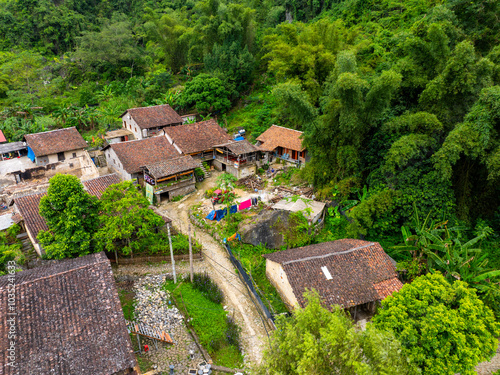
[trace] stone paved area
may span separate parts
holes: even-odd
[[[492,360],[488,362],[484,362],[480,364],[476,367],[476,371],[478,375],[488,375],[492,374],[496,371],[500,370],[500,340],[499,342],[499,346],[498,346],[496,355],[492,359]]]

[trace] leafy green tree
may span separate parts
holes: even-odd
[[[149,245],[155,246],[162,245],[154,242],[162,242],[157,233],[157,229],[165,224],[163,219],[157,214],[149,208],[149,202],[130,181],[126,181],[109,186],[101,197],[101,214],[99,218],[99,229],[95,236],[97,250],[115,251],[115,255],[119,249],[122,254],[133,256],[134,252],[138,252],[143,250]]]
[[[19,266],[25,262],[26,258],[22,250],[22,243],[15,237],[19,233],[21,229],[19,225],[15,224],[9,228],[5,231],[0,231],[0,276],[8,273],[7,265],[13,264],[18,265],[17,269],[20,270]]]
[[[475,374],[474,368],[479,362],[491,359],[498,344],[497,338],[500,333],[500,325],[496,323],[492,311],[477,297],[474,289],[469,288],[465,282],[457,281],[450,284],[441,274],[437,273],[419,277],[410,284],[405,284],[400,291],[382,301],[382,307],[372,321],[377,329],[392,331],[402,344],[403,354],[420,367],[424,374],[452,375],[459,373],[464,375]]]
[[[257,372],[261,374],[410,374],[417,374],[416,369],[401,353],[401,345],[391,334],[377,329],[369,324],[367,330],[363,331],[357,328],[352,321],[340,307],[334,306],[331,311],[322,306],[318,293],[314,291],[305,293],[306,307],[296,309],[290,318],[280,316],[276,323],[278,329],[273,332],[270,348],[266,351]]]
[[[48,258],[59,259],[82,256],[96,251],[93,242],[93,237],[98,228],[99,204],[97,198],[87,193],[77,176],[58,174],[50,179],[47,194],[41,199],[39,208],[40,214],[47,222],[48,231],[40,231],[37,237]]]
[[[184,90],[181,95],[179,102],[180,106],[186,108],[190,108],[194,107],[198,111],[202,113],[225,112],[230,108],[231,104],[229,99],[230,93],[220,79],[207,74],[200,74],[187,83]]]

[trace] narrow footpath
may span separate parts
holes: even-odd
[[[204,257],[203,261],[206,265],[210,275],[221,288],[226,298],[224,304],[228,306],[228,310],[242,329],[241,334],[242,344],[247,362],[251,364],[260,363],[263,349],[268,343],[267,333],[256,306],[251,299],[245,286],[241,281],[228,257],[226,250],[209,234],[191,224],[191,229],[197,241],[202,245]],[[161,205],[160,211],[173,220],[173,225],[184,234],[188,235],[189,215],[189,207],[199,202],[205,190],[215,185],[215,175],[201,183],[196,192],[178,202],[172,202]]]

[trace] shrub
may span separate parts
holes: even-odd
[[[240,335],[241,329],[231,317],[227,317],[227,328],[225,337],[228,344],[239,348],[240,342]]]
[[[203,273],[197,273],[193,275],[193,286],[203,294],[208,299],[215,303],[222,303],[224,298],[223,294],[221,290],[215,282],[211,279],[207,272]]]

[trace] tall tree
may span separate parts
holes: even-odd
[[[464,375],[475,374],[474,368],[479,362],[491,359],[498,344],[497,338],[500,333],[500,324],[496,322],[493,314],[476,295],[475,291],[462,281],[456,281],[450,284],[440,273],[418,277],[411,284],[407,284],[398,292],[382,301],[382,307],[373,319],[375,326],[380,329],[392,331],[402,344],[403,354],[420,367],[425,375],[452,375],[459,373]]]
[[[38,239],[48,258],[59,259],[86,255],[96,250],[93,245],[93,237],[98,228],[98,220],[99,204],[97,198],[87,193],[77,176],[58,174],[50,179],[47,195],[41,199],[39,208],[40,214],[46,221],[49,230],[39,232]]]
[[[322,306],[318,292],[307,292],[305,296],[307,303],[305,308],[296,309],[290,318],[280,317],[277,323],[277,330],[273,332],[270,348],[266,351],[258,370],[259,374],[314,374],[319,375],[326,374],[417,374],[416,369],[401,353],[401,344],[390,334],[379,330],[370,325],[365,332],[359,329],[339,306],[333,307],[331,312]]]
[[[154,238],[159,238],[155,235],[157,228],[164,225],[163,219],[149,208],[149,203],[147,200],[130,181],[126,181],[109,186],[101,197],[101,215],[99,219],[100,228],[96,234],[96,248],[100,250],[115,251],[119,250],[125,255],[132,255],[151,243]]]

